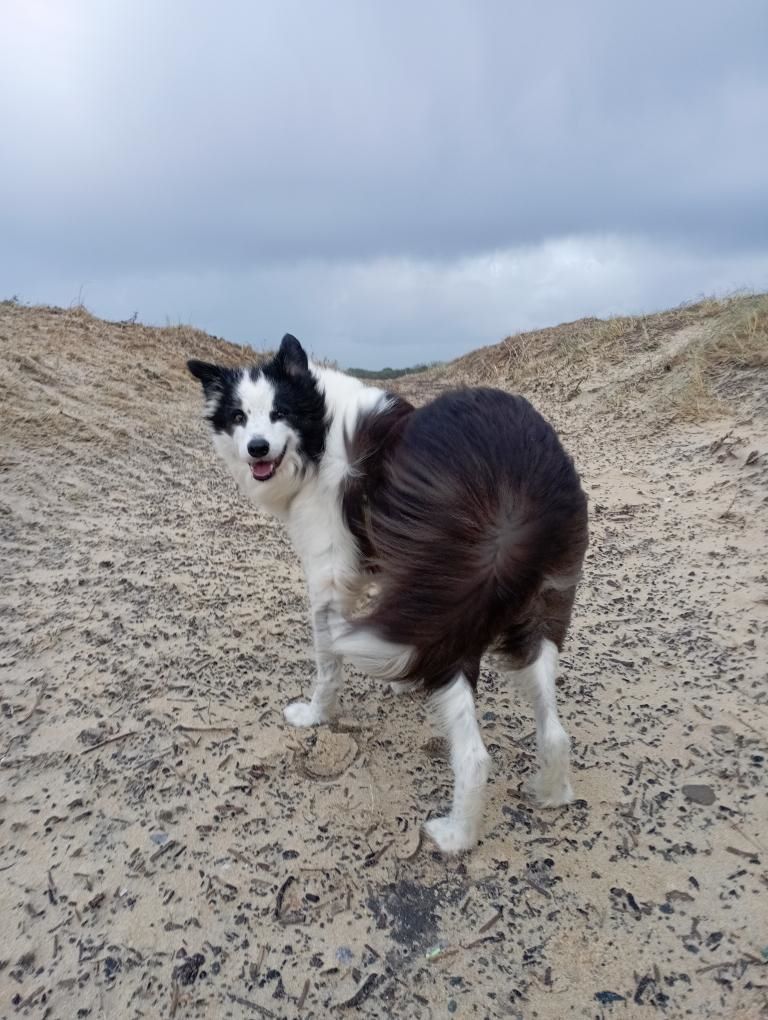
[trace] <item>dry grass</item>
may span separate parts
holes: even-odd
[[[496,382],[546,384],[567,388],[582,375],[610,364],[619,364],[629,357],[658,349],[666,336],[692,324],[718,315],[722,307],[720,302],[708,300],[649,316],[617,316],[606,319],[588,318],[546,329],[513,335],[494,346],[483,348],[457,360],[447,367],[448,374],[469,383]]]
[[[759,295],[728,303],[716,326],[702,347],[703,360],[709,370],[726,367],[743,369],[765,367],[768,363],[768,295]]]
[[[668,383],[660,392],[659,407],[675,420],[702,421],[727,413],[731,408],[724,397],[726,391],[739,390],[738,377],[750,387],[750,380],[745,377],[768,366],[768,295],[741,295],[723,301],[716,316],[700,336],[690,343],[666,366],[671,374]]]
[[[492,385],[529,394],[547,411],[583,396],[591,400],[596,413],[652,415],[665,420],[700,420],[722,414],[747,375],[768,367],[768,295],[736,295],[720,301],[710,298],[653,315],[587,318],[553,327],[509,336],[497,344],[476,350],[458,359],[397,380],[396,389],[421,400],[457,385]],[[106,322],[95,317],[81,304],[66,310],[44,307],[31,308],[13,299],[0,302],[0,352],[6,360],[5,391],[20,411],[38,386],[45,405],[66,403],[68,385],[119,379],[123,385],[112,394],[112,408],[123,413],[140,410],[143,418],[157,418],[166,402],[191,393],[184,362],[189,356],[231,365],[259,362],[271,353],[233,344],[186,325],[150,327],[134,321]],[[78,408],[66,405],[63,409],[77,418]]]
[[[476,350],[456,361],[402,381],[401,390],[425,386],[432,394],[456,385],[492,385],[527,393],[548,408],[574,400],[583,392],[596,393],[596,409],[615,415],[631,413],[651,414],[658,419],[691,421],[708,419],[728,410],[718,387],[725,374],[738,369],[758,369],[768,364],[768,295],[737,295],[723,299],[708,298],[657,314],[641,316],[617,316],[606,319],[588,318],[546,329],[511,335],[498,344]]]
[[[199,399],[199,388],[186,371],[186,359],[197,358],[232,366],[252,362],[260,357],[256,351],[230,343],[185,325],[156,328],[131,321],[109,322],[97,318],[81,305],[67,309],[25,306],[12,299],[0,302],[0,361],[4,398],[0,412],[0,429],[7,440],[35,435],[44,443],[55,439],[63,443],[90,442],[98,435],[111,437],[115,451],[167,424],[173,404]],[[81,398],[84,392],[100,394],[95,406],[86,410]]]
[[[680,371],[673,376],[669,385],[664,388],[655,402],[657,411],[664,417],[672,421],[691,422],[700,422],[721,416],[729,410],[728,405],[718,397],[699,357],[689,357],[689,363],[686,371]]]

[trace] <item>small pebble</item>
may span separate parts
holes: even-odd
[[[709,806],[715,802],[715,794],[711,787],[704,785],[693,784],[695,785],[687,785],[682,787],[683,794],[688,800],[705,806]]]
[[[624,996],[611,991],[602,991],[595,994],[595,999],[602,1004],[609,1004],[613,1002],[626,1001]]]

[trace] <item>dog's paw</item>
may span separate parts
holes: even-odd
[[[524,795],[538,806],[544,808],[558,807],[566,805],[572,802],[574,798],[574,794],[568,779],[561,776],[551,777],[545,770],[539,772],[525,782],[522,788]]]
[[[326,721],[317,710],[310,702],[295,702],[286,706],[283,711],[284,716],[286,720],[291,726],[298,727],[308,727],[321,724]]]
[[[459,824],[450,816],[444,816],[427,821],[424,825],[424,830],[427,834],[444,854],[456,854],[473,848],[477,841],[475,837],[466,827]]]

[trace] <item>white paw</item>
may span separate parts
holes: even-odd
[[[537,803],[538,807],[558,807],[571,803],[575,797],[567,777],[559,776],[553,777],[544,770],[537,773],[523,784],[523,791],[526,796]]]
[[[291,726],[298,727],[307,727],[321,724],[322,722],[326,721],[312,704],[308,702],[295,702],[286,706],[283,711],[284,716],[286,720]]]
[[[459,825],[451,816],[444,816],[427,821],[424,825],[424,830],[443,853],[448,854],[456,854],[471,849],[476,844],[477,840],[471,832],[467,831],[466,826]]]

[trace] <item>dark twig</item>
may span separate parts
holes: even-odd
[[[135,734],[138,731],[126,731],[125,733],[119,734],[106,739],[83,750],[81,754],[87,754],[99,749],[109,744],[122,740]]]
[[[302,1009],[306,1000],[309,991],[310,985],[309,979],[306,979],[301,993],[297,1002],[297,1008]]]
[[[174,727],[174,729],[183,733],[198,732],[237,732],[239,728],[235,725],[213,726],[194,726],[179,724]]]
[[[243,1006],[270,1020],[276,1020],[276,1014],[261,1005],[230,992],[228,994],[230,999],[238,1004]]]
[[[375,989],[381,977],[376,973],[371,973],[356,992],[347,1000],[337,1004],[336,1008],[341,1009],[356,1007],[366,1000]]]
[[[502,917],[502,912],[501,908],[498,908],[495,914],[479,928],[479,934],[483,934],[492,928]]]

